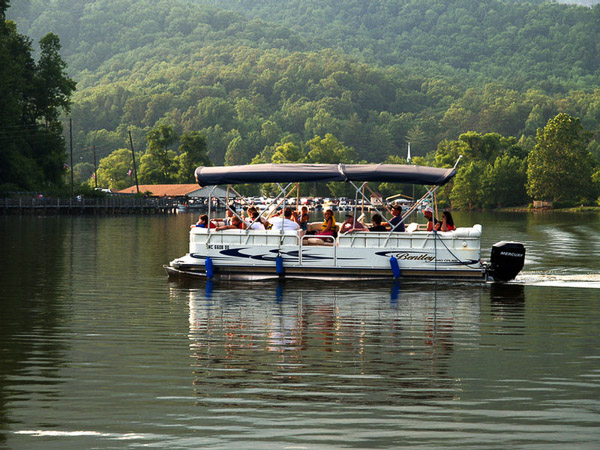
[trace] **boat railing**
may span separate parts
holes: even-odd
[[[358,231],[351,233],[340,235],[337,239],[337,246],[341,248],[408,248],[418,250],[422,250],[434,247],[436,241],[443,241],[442,247],[458,250],[474,250],[479,251],[480,247],[480,233],[473,229],[464,229],[460,231],[442,232],[435,233],[424,231],[417,231],[410,233],[395,233],[390,236],[388,232],[364,232]]]
[[[285,230],[283,233],[279,230],[251,230],[231,229],[216,231],[213,229],[209,230],[204,228],[191,228],[191,244],[208,244],[212,245],[227,244],[256,245],[269,245],[300,246],[300,235],[298,231],[290,230]]]
[[[480,250],[481,226],[477,224],[472,227],[462,227],[453,231],[445,232],[412,231],[400,233],[357,231],[337,236],[309,235],[297,230],[267,230],[238,230],[232,229],[215,232],[202,228],[192,228],[190,245],[218,245],[222,244],[284,246],[332,246],[344,248],[400,248],[425,249],[434,246],[436,241],[443,241],[442,247],[457,250]]]

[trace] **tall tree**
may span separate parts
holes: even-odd
[[[537,143],[529,155],[527,175],[527,190],[529,195],[536,200],[579,203],[592,194],[591,190],[592,184],[591,179],[594,166],[594,159],[587,150],[587,145],[589,141],[589,134],[585,132],[578,118],[574,118],[565,113],[560,113],[548,122],[543,129],[538,129],[536,138]]]
[[[140,178],[143,183],[156,183],[161,184],[174,182],[176,178],[178,170],[177,153],[168,147],[172,145],[177,141],[178,137],[172,126],[162,124],[156,126],[148,132],[146,137],[148,144],[146,154],[142,156],[140,163]]]
[[[10,189],[42,189],[50,185],[61,185],[65,158],[64,141],[62,137],[62,126],[59,120],[60,110],[69,112],[71,95],[75,89],[75,84],[65,73],[66,66],[59,54],[60,44],[57,35],[49,34],[40,40],[40,61],[36,64],[32,56],[33,52],[30,39],[17,33],[15,22],[5,20],[10,1],[0,1],[0,148],[0,186]]]
[[[179,148],[180,155],[177,157],[178,165],[178,170],[177,181],[180,183],[194,183],[194,171],[199,166],[211,166],[212,164],[208,157],[206,150],[206,139],[204,135],[197,131],[193,131],[189,133],[184,133],[181,137],[181,144]]]
[[[59,52],[61,47],[59,37],[53,33],[49,33],[40,40],[40,58],[37,64],[37,68],[34,81],[34,85],[38,111],[37,116],[43,119],[47,125],[57,123],[60,109],[69,112],[70,108],[70,96],[75,91],[76,83],[67,76],[66,71],[66,64],[62,59]]]
[[[470,209],[480,206],[480,201],[482,197],[481,192],[481,179],[484,168],[484,163],[477,161],[474,161],[461,167],[458,171],[454,181],[454,185],[450,195],[452,206],[458,209]]]

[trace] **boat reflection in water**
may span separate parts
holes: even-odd
[[[339,405],[399,405],[431,399],[453,399],[460,396],[461,383],[449,374],[449,365],[454,352],[456,335],[468,330],[476,332],[479,325],[479,308],[482,289],[468,285],[379,283],[368,285],[357,283],[337,284],[288,282],[282,283],[219,285],[189,290],[189,339],[198,404],[213,408],[218,402],[220,411],[243,408],[247,413],[262,408],[311,408],[313,402],[335,402]],[[460,344],[469,347],[468,341]]]

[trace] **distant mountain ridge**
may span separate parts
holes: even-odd
[[[25,0],[13,4],[8,15],[17,18],[21,31],[35,39],[50,31],[57,33],[63,42],[63,52],[73,73],[95,70],[115,56],[136,51],[141,58],[151,47],[172,47],[171,57],[183,56],[192,47],[226,41],[234,44],[305,51],[335,48],[370,64],[411,68],[434,75],[472,82],[508,81],[513,84],[520,83],[522,88],[547,81],[574,86],[598,85],[600,69],[600,6],[589,8],[542,2],[517,2],[458,0],[451,2],[444,0],[319,0],[192,0],[188,1],[104,0]],[[546,83],[545,89],[556,89]]]
[[[197,4],[217,6],[288,27],[299,34],[315,48],[340,48],[346,53],[373,64],[423,67],[435,73],[491,81],[520,79],[525,83],[552,78],[563,80],[588,76],[595,77],[600,69],[600,5],[592,8],[564,5],[543,1],[532,2],[486,0],[482,1],[460,0],[449,2],[445,0],[347,0],[343,1],[329,0],[312,1],[300,0],[194,0]]]

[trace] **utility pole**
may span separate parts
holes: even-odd
[[[74,190],[73,165],[73,151],[72,130],[72,120],[70,117],[69,121],[69,125],[70,145],[70,161],[71,169],[70,167],[71,175],[70,173],[71,183],[71,196],[72,198],[74,194]]]
[[[98,186],[97,183],[97,172],[96,153],[96,148],[94,144],[93,146],[94,164],[94,174],[95,186],[96,190]]]
[[[131,148],[133,161],[134,173],[137,193],[139,194],[139,188],[137,172],[136,166],[134,149],[133,145],[132,136],[130,131],[128,131],[129,135]]]

